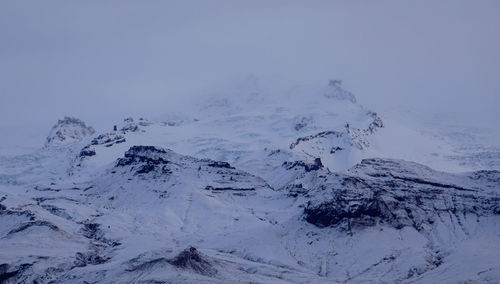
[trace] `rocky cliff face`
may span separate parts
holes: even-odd
[[[485,171],[453,176],[435,171],[418,164],[394,160],[371,159],[364,160],[345,175],[338,177],[338,183],[326,184],[320,183],[313,186],[327,192],[327,198],[323,192],[320,198],[315,198],[314,193],[317,189],[307,192],[313,197],[304,210],[305,220],[320,227],[333,226],[345,229],[362,228],[366,226],[374,226],[378,224],[387,224],[397,229],[410,226],[419,231],[431,231],[434,223],[441,219],[450,219],[459,227],[466,223],[466,219],[476,219],[482,216],[500,215],[500,198],[498,191],[500,176],[500,171]]]

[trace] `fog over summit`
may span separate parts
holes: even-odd
[[[186,96],[205,96],[216,88],[233,84],[254,73],[267,87],[282,89],[304,84],[322,85],[326,80],[339,79],[369,107],[381,112],[404,108],[405,112],[412,111],[421,117],[433,115],[461,124],[494,126],[492,119],[499,120],[496,105],[500,104],[498,82],[500,68],[498,27],[500,6],[495,0],[472,3],[465,1],[420,1],[416,3],[404,3],[397,1],[384,1],[380,3],[347,3],[320,1],[314,3],[253,1],[247,2],[220,1],[216,3],[173,1],[167,3],[155,2],[143,5],[130,1],[100,3],[92,2],[69,3],[58,1],[20,3],[16,1],[7,1],[0,4],[0,59],[1,89],[0,114],[3,127],[13,123],[24,125],[43,124],[47,127],[64,115],[77,115],[99,129],[102,120],[161,113],[174,102],[183,101]]]
[[[500,278],[500,127],[499,96],[500,5],[495,1],[422,1],[416,2],[384,1],[365,3],[321,1],[221,1],[79,2],[58,1],[30,2],[8,1],[0,2],[0,263],[0,283],[468,283],[496,283]]]

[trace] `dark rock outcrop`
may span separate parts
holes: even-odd
[[[304,217],[306,221],[319,227],[333,226],[349,229],[355,227],[372,226],[378,223],[385,223],[397,228],[411,226],[420,231],[431,227],[434,222],[442,216],[448,216],[460,223],[467,215],[471,218],[500,213],[500,184],[496,182],[498,173],[492,172],[476,172],[469,175],[467,179],[463,179],[458,175],[444,174],[414,163],[393,160],[371,159],[364,161],[344,176],[339,176],[338,183],[333,183],[325,188],[325,184],[316,186],[328,192],[328,198],[311,198],[304,210]],[[491,190],[495,184],[497,189]],[[318,193],[318,196],[325,196]]]
[[[125,153],[123,158],[118,159],[115,165],[115,169],[112,173],[120,172],[124,174],[131,172],[140,179],[153,179],[157,178],[162,180],[175,179],[179,178],[185,174],[198,176],[197,178],[203,177],[205,184],[201,189],[216,191],[253,191],[263,187],[269,187],[265,181],[246,172],[236,169],[226,162],[195,158],[178,154],[170,150],[152,146],[133,146]],[[316,160],[315,164],[302,165],[311,170],[321,166],[321,162]]]
[[[7,235],[10,235],[21,232],[29,228],[34,226],[37,227],[46,227],[52,230],[57,231],[60,229],[55,225],[49,222],[45,221],[38,220],[36,221],[28,222],[19,224],[19,225],[10,231],[9,231]]]
[[[305,169],[306,172],[315,171],[319,170],[319,169],[323,168],[323,165],[320,158],[315,158],[314,162],[312,163],[308,163],[303,161],[285,162],[281,165],[284,167],[288,170],[290,170],[297,167],[301,167]]]
[[[154,252],[143,254],[129,261],[126,271],[129,272],[151,273],[152,271],[165,269],[167,266],[171,266],[189,273],[195,273],[210,277],[214,277],[218,272],[215,267],[218,262],[214,260],[198,251],[196,248],[190,246],[182,251],[174,257],[168,257],[158,253]],[[165,253],[170,253],[173,251],[169,250]]]
[[[110,147],[116,144],[127,142],[124,136],[119,134],[113,133],[105,133],[107,134],[102,134],[92,140],[90,145],[96,146],[97,145],[105,145],[106,147]]]
[[[81,158],[94,156],[96,155],[96,151],[93,149],[92,149],[88,146],[87,146],[81,150],[79,155]]]
[[[292,149],[293,149],[298,145],[303,142],[309,141],[318,138],[324,138],[329,136],[333,136],[339,138],[344,136],[345,134],[344,132],[334,131],[323,131],[316,134],[311,135],[303,137],[299,137],[296,141],[297,142],[292,143],[289,148]]]
[[[23,264],[13,267],[6,263],[2,264],[0,264],[0,283],[28,283],[24,281],[23,280],[22,273],[29,269],[32,265],[27,263]]]
[[[255,188],[242,188],[224,187],[219,187],[207,186],[206,185],[205,190],[218,191],[255,191]]]
[[[232,166],[228,163],[227,162],[213,161],[208,164],[209,167],[220,168],[235,169],[234,167],[230,167]]]
[[[167,159],[167,151],[163,149],[152,146],[133,146],[124,154],[124,158],[119,158],[115,166],[120,167],[129,166],[133,165],[132,171],[133,169],[136,174],[146,174],[156,170],[160,169],[162,173],[166,174],[171,173],[170,169],[165,165],[172,163]]]
[[[350,92],[345,90],[341,87],[342,81],[343,80],[330,80],[327,88],[325,92],[325,97],[340,100],[345,100],[349,101],[353,104],[357,102],[356,97]]]
[[[169,263],[179,268],[186,270],[191,270],[199,274],[207,276],[213,276],[217,274],[217,270],[207,256],[200,253],[197,249],[193,247],[189,247],[181,252],[175,257],[169,261]]]

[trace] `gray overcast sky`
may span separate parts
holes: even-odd
[[[399,108],[432,114],[440,113],[460,123],[477,124],[485,123],[498,128],[500,120],[500,1],[181,1],[28,1],[6,0],[0,3],[0,126],[38,126],[49,127],[59,118],[67,114],[77,116],[96,126],[108,126],[125,116],[158,114],[175,104],[182,104],[182,98],[191,94],[201,94],[212,87],[254,74],[265,82],[282,86],[305,83],[325,84],[329,78],[343,79],[345,87],[357,95],[361,103],[379,112]]]

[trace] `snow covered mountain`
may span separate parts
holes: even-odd
[[[52,128],[46,140],[46,146],[66,144],[71,142],[78,141],[87,136],[94,134],[95,130],[91,127],[86,126],[84,122],[78,119],[69,117],[65,117],[64,119],[58,121],[56,125]]]
[[[417,137],[417,133],[394,128],[375,113],[359,105],[353,94],[342,89],[338,80],[319,88],[296,88],[281,95],[267,96],[251,79],[244,88],[199,102],[193,110],[161,120],[127,119],[104,133],[97,133],[78,119],[64,118],[52,129],[45,146],[34,154],[0,158],[0,283],[329,283],[350,282],[418,283],[497,282],[500,277],[500,173],[494,169],[455,173],[447,173],[391,155],[391,142]],[[439,149],[434,151],[447,151],[446,145],[429,139]],[[453,160],[439,160],[441,166],[451,165]],[[433,157],[430,152],[421,152],[423,157]]]

